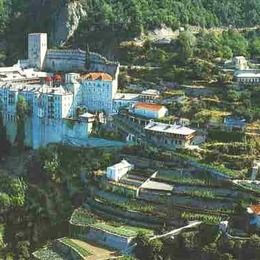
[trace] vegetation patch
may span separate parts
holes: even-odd
[[[64,260],[64,258],[57,253],[50,247],[45,247],[41,249],[40,249],[32,254],[36,257],[36,259],[43,260]]]
[[[203,221],[204,223],[211,224],[219,224],[223,219],[223,217],[213,215],[205,214],[200,214],[189,212],[184,212],[181,214],[181,218],[185,219],[183,220],[193,221],[197,220],[199,221]]]
[[[123,210],[127,210],[138,211],[148,214],[152,214],[154,211],[155,210],[154,205],[147,203],[147,202],[145,203],[141,201],[134,200],[128,200],[123,202],[111,200],[106,199],[102,197],[97,197],[95,198],[101,201],[101,202],[113,207],[117,207]]]
[[[83,208],[79,208],[75,210],[74,210],[73,214],[72,214],[70,222],[71,222],[71,224],[86,226],[93,224],[97,221],[93,214],[92,214],[87,210]]]
[[[89,251],[84,248],[83,248],[73,241],[71,239],[67,238],[64,238],[60,239],[61,242],[75,250],[77,252],[84,257],[90,256],[92,254]]]
[[[145,228],[141,228],[127,225],[118,223],[116,222],[111,222],[107,223],[103,222],[100,222],[93,225],[92,226],[96,228],[97,228],[113,233],[121,236],[134,237],[140,232],[147,233],[145,234],[151,235],[154,233],[150,230]]]
[[[110,221],[102,219],[99,217],[82,208],[75,210],[71,218],[70,224],[86,226],[100,229],[119,235],[123,236],[132,237],[136,236],[138,232],[142,231],[148,234],[153,234],[153,231],[149,229],[136,227],[134,226],[127,225],[123,223]]]
[[[206,178],[204,179],[200,178],[184,177],[180,175],[174,175],[170,173],[163,172],[162,174],[160,171],[156,177],[156,178],[159,182],[159,180],[164,180],[172,182],[172,183],[181,184],[185,185],[185,184],[189,185],[206,186],[216,186],[217,184],[212,183],[212,180]]]
[[[208,136],[209,140],[213,141],[224,142],[228,143],[229,142],[241,142],[243,141],[245,137],[245,133],[241,132],[231,132],[218,130],[212,129],[211,128],[208,132]]]

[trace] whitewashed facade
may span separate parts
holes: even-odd
[[[165,117],[168,113],[168,109],[165,106],[157,104],[149,103],[137,102],[139,103],[134,104],[131,110],[133,114],[143,117],[153,119],[157,119]]]
[[[112,180],[117,182],[131,170],[134,168],[134,165],[131,164],[125,160],[122,160],[121,162],[107,168],[106,175],[108,179]]]
[[[148,125],[145,126],[145,130],[146,136],[149,140],[160,146],[167,147],[173,149],[181,148],[185,148],[190,145],[191,145],[195,135],[196,131],[190,128],[175,124],[167,124],[156,122],[151,121]]]

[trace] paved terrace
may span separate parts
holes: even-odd
[[[144,189],[146,189],[158,191],[162,191],[171,192],[173,189],[173,185],[165,184],[167,183],[158,182],[150,180],[149,180],[143,184],[141,188]]]

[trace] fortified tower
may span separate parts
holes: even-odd
[[[30,66],[31,66],[40,70],[42,69],[44,64],[45,58],[47,51],[47,34],[45,33],[32,33],[28,35],[28,58]]]

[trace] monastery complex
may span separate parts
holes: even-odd
[[[131,107],[130,111],[137,115],[152,119],[159,118],[167,114],[167,109],[158,105],[151,105],[137,102],[147,98],[147,94],[126,94],[118,93],[118,80],[120,64],[116,62],[111,62],[99,54],[78,49],[74,50],[70,49],[68,50],[48,49],[47,42],[47,34],[43,33],[33,33],[28,35],[28,58],[25,60],[19,60],[13,67],[8,67],[0,68],[0,104],[9,140],[14,144],[17,130],[16,118],[17,102],[21,96],[28,103],[29,115],[26,119],[25,130],[25,144],[35,149],[50,143],[68,142],[77,145],[83,145],[87,144],[89,134],[91,133],[93,124],[97,115],[101,113],[107,116],[117,114],[122,107]],[[149,93],[149,98],[148,103],[154,102],[151,97],[153,93]],[[183,132],[180,125],[178,132]],[[187,139],[179,136],[183,140]],[[177,143],[175,142],[169,141],[169,143]]]

